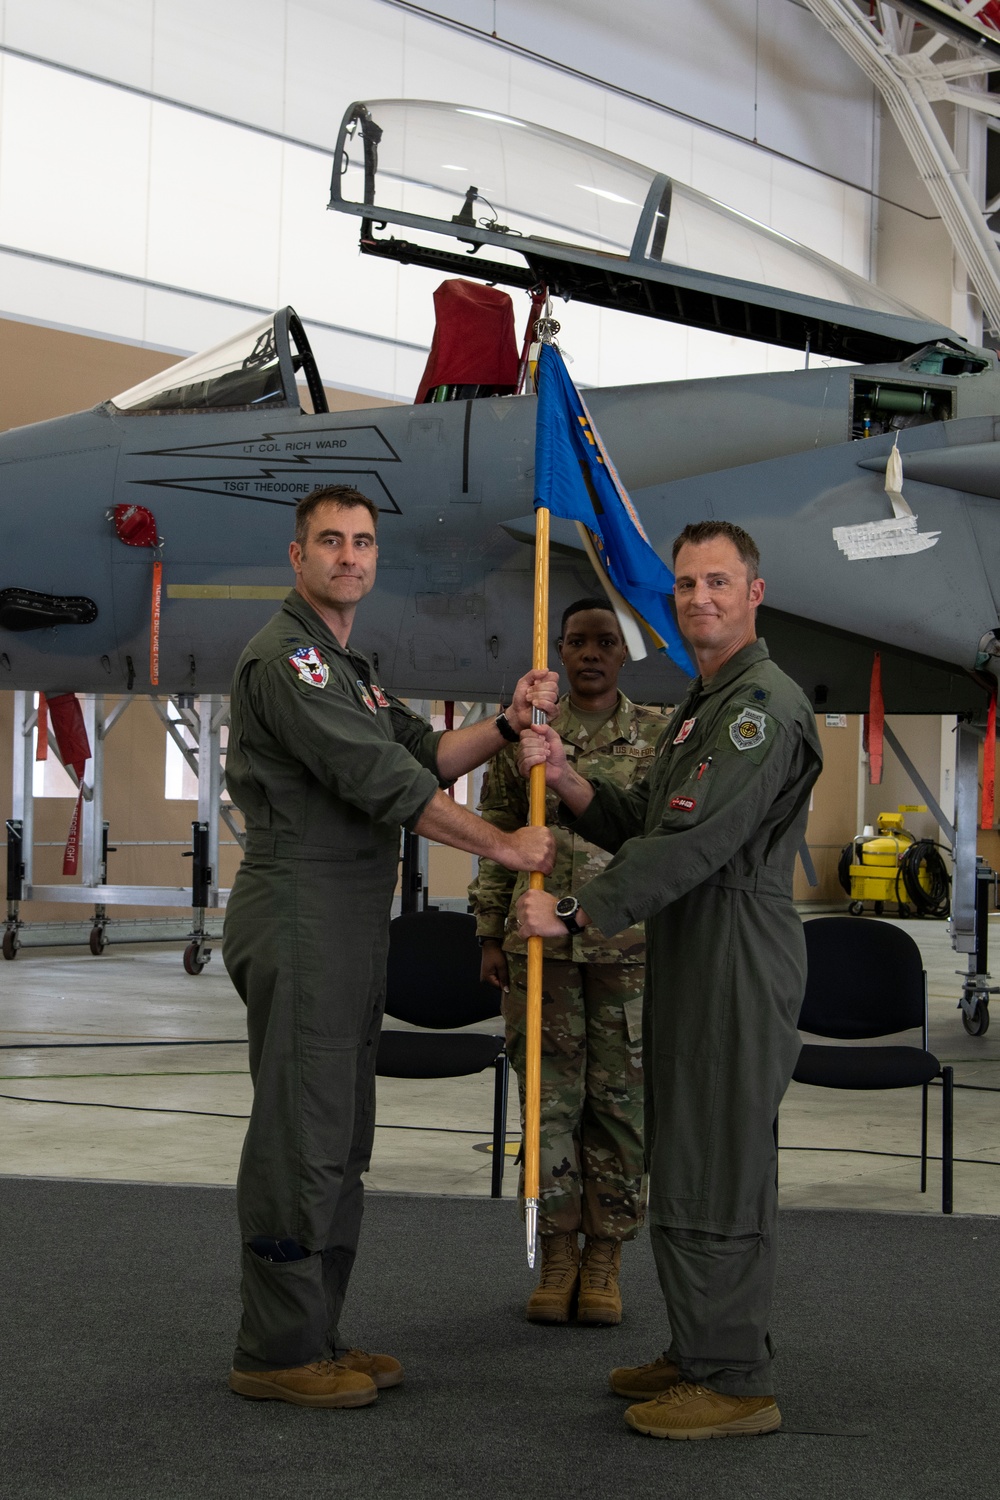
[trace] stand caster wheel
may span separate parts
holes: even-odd
[[[848,910],[850,914],[857,916],[863,915],[864,905],[862,901],[852,901],[849,905]]]
[[[16,930],[9,929],[4,932],[2,943],[2,952],[5,960],[13,960],[15,959],[20,946]]]
[[[107,945],[107,939],[106,930],[100,926],[94,926],[89,935],[89,945],[91,953],[95,956],[99,956],[104,952]]]
[[[204,956],[205,950],[201,943],[195,941],[188,944],[183,953],[183,966],[186,972],[191,975],[199,975],[203,970],[208,959]]]
[[[983,1036],[989,1027],[989,1012],[988,1005],[981,1000],[978,1000],[971,1016],[962,1008],[962,1020],[964,1028],[970,1036]]]
[[[898,915],[901,919],[910,917],[912,913],[912,909],[908,902],[900,902],[898,905]]]
[[[884,903],[881,901],[875,901],[873,907],[875,916],[880,918],[883,914],[884,908]]]

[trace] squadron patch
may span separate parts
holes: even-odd
[[[288,662],[304,683],[321,688],[326,686],[329,679],[329,667],[316,647],[304,646],[299,648],[288,657]]]
[[[690,735],[696,723],[696,717],[692,717],[684,721],[679,732],[674,738],[672,743],[676,745],[684,743]]]
[[[372,693],[379,708],[389,709],[391,705],[388,699],[381,688],[378,684],[372,683]]]
[[[362,701],[372,714],[377,714],[377,706],[365,682],[361,679],[357,679],[356,684]]]
[[[739,716],[729,727],[729,737],[737,750],[742,751],[753,749],[763,744],[766,737],[766,715],[748,707],[743,709]]]

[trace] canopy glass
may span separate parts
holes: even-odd
[[[518,237],[575,247],[615,259],[646,265],[671,265],[876,311],[914,316],[911,310],[851,271],[665,174],[548,129],[486,109],[427,101],[392,100],[353,104],[342,125],[332,183],[332,204],[381,220],[437,230],[461,238],[462,226],[486,232],[485,242],[516,250]]]
[[[328,407],[308,341],[293,309],[286,307],[264,318],[231,339],[192,356],[112,398],[113,404],[120,411],[137,413],[301,406],[296,374],[301,371],[314,411],[325,411]]]

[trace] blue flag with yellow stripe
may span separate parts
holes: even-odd
[[[535,456],[535,508],[546,507],[551,514],[578,522],[590,533],[592,559],[653,639],[655,645],[690,676],[696,671],[679,632],[668,601],[674,589],[674,576],[649,542],[642,524],[556,347],[544,343],[539,350]]]

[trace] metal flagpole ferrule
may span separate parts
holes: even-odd
[[[525,1218],[527,1261],[530,1269],[534,1269],[537,1237],[538,1203],[537,1198],[525,1199]]]

